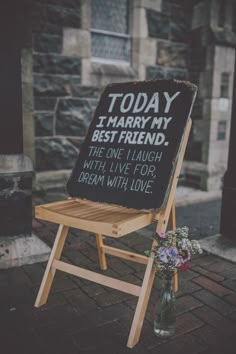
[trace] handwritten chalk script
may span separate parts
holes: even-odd
[[[112,203],[129,207],[152,209],[158,209],[163,203],[173,169],[173,163],[176,159],[184,129],[191,110],[196,91],[196,87],[185,82],[169,80],[117,84],[111,85],[106,88],[102,96],[78,160],[67,185],[68,191],[70,195],[108,203]]]

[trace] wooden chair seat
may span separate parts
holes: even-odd
[[[99,232],[104,235],[114,237],[120,237],[139,229],[148,226],[153,220],[155,214],[155,221],[156,219],[156,214],[149,212],[132,209],[119,206],[104,204],[76,198],[68,199],[68,200],[41,205],[36,207],[35,215],[37,218],[72,227],[95,233]]]

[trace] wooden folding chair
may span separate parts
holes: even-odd
[[[155,272],[153,266],[153,257],[147,258],[143,255],[125,251],[120,249],[104,245],[102,235],[118,238],[126,235],[134,231],[149,225],[154,222],[157,222],[157,232],[165,231],[170,220],[171,228],[175,230],[175,210],[174,197],[188,139],[191,126],[191,119],[189,119],[186,126],[179,153],[175,162],[175,168],[166,199],[165,207],[156,213],[131,209],[119,206],[105,204],[74,198],[63,201],[42,205],[36,207],[36,217],[45,220],[60,224],[58,231],[44,275],[36,301],[35,306],[38,307],[46,303],[52,284],[56,270],[60,270],[67,273],[137,296],[138,300],[128,340],[127,346],[132,349],[139,340],[140,335],[154,279]],[[106,254],[108,254],[146,265],[146,269],[142,284],[143,285],[139,286],[110,277],[66,263],[60,260],[64,244],[68,233],[69,227],[72,227],[95,233],[96,237],[100,266],[102,270],[107,270]],[[177,288],[177,274],[174,278],[175,282],[175,288]],[[153,247],[157,244],[157,240],[153,240]]]

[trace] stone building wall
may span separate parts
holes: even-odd
[[[94,60],[92,56],[92,31],[91,0],[32,0],[33,54],[34,115],[36,166],[37,172],[58,171],[70,172],[78,155],[80,147],[84,139],[100,95],[105,85],[111,82],[152,79],[173,78],[183,80],[189,80],[198,85],[199,90],[192,114],[193,126],[187,150],[183,171],[185,183],[202,189],[219,188],[225,165],[222,161],[227,161],[227,146],[230,116],[230,109],[222,115],[218,112],[218,119],[214,108],[214,100],[221,98],[215,95],[215,87],[220,84],[217,72],[220,64],[232,77],[235,46],[235,35],[232,31],[232,11],[233,1],[225,0],[226,11],[223,28],[219,28],[218,20],[221,0],[129,0],[129,30],[131,47],[129,63],[113,61]],[[222,120],[227,122],[225,141],[217,141],[218,127]],[[227,62],[225,67],[217,52],[217,45],[222,48],[222,53],[227,49]],[[217,163],[217,154],[212,153],[213,149],[221,151],[220,158],[221,162]],[[232,88],[232,83],[230,78],[229,93]],[[227,106],[231,105],[231,96]],[[214,178],[210,181],[211,173]]]
[[[100,92],[107,83],[121,81],[168,78],[188,79],[188,49],[190,17],[183,6],[179,5],[180,1],[167,1],[133,0],[131,8],[131,25],[130,32],[133,40],[132,44],[130,65],[123,65],[94,62],[91,57],[91,42],[90,38],[91,22],[91,8],[90,1],[80,0],[33,0],[33,66],[34,100],[35,147],[36,155],[36,171],[42,171],[71,169],[78,154],[80,146],[83,141],[92,118]]]
[[[54,0],[42,1],[33,0],[33,65],[34,99],[35,142],[36,154],[36,167],[37,171],[68,169],[72,169],[80,147],[92,118],[93,111],[98,98],[98,88],[82,85],[81,72],[81,65],[82,57],[79,47],[77,51],[70,52],[68,48],[72,40],[70,34],[77,32],[79,34],[83,23],[82,19],[83,13],[83,1],[77,0]]]

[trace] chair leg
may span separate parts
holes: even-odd
[[[143,282],[141,291],[135,312],[127,344],[127,347],[132,348],[136,345],[139,340],[140,335],[142,328],[143,322],[145,315],[150,295],[155,275],[155,271],[153,267],[153,259],[149,257],[149,262],[148,262]]]
[[[176,213],[175,202],[173,199],[172,208],[171,206],[170,220],[170,224],[171,230],[176,230]],[[175,273],[174,271],[173,282],[174,292],[177,292],[178,290],[178,275],[177,270]]]
[[[106,270],[107,269],[107,265],[106,258],[103,248],[103,238],[101,234],[96,234],[96,241],[98,250],[98,254],[99,258],[100,267],[102,270]]]
[[[176,213],[175,200],[173,200],[173,203],[171,208],[170,219],[170,224],[171,230],[174,230],[175,232],[176,228]]]
[[[56,260],[60,259],[61,255],[68,232],[69,228],[69,227],[61,224],[59,227],[53,247],[49,258],[48,262],[40,288],[37,297],[35,304],[35,308],[41,306],[47,302],[48,297],[52,284],[55,274],[56,269],[53,268],[53,261]]]

